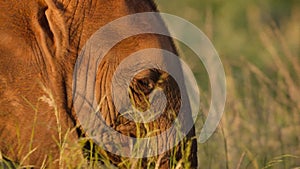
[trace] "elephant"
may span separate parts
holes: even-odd
[[[92,141],[81,125],[74,107],[74,99],[73,86],[74,78],[73,74],[80,52],[90,37],[100,28],[112,21],[127,15],[145,12],[158,12],[156,5],[152,0],[20,0],[6,0],[0,2],[0,143],[0,157],[18,165],[33,168],[78,168],[87,158],[91,162],[97,154],[102,158],[98,158],[101,164],[108,162],[116,167],[128,168],[123,161],[129,161],[129,168],[144,168],[152,162],[146,157],[141,159],[141,163],[137,164],[137,159],[114,154],[103,149]],[[148,123],[148,127],[141,123],[137,123],[120,115],[114,104],[110,88],[113,78],[113,74],[122,60],[137,51],[149,48],[164,49],[177,55],[177,51],[172,38],[162,35],[148,33],[129,37],[116,44],[105,56],[100,63],[96,73],[94,97],[100,105],[99,109],[106,125],[118,132],[131,137],[145,137],[152,132],[150,135],[157,135],[170,128],[182,103],[179,88],[172,76],[161,70],[153,68],[141,71],[134,76],[128,88],[131,93],[129,98],[138,110],[143,111],[149,108],[148,101],[152,92],[157,86],[165,93],[167,101],[166,109],[157,119]],[[152,165],[157,168],[169,168],[172,163],[180,163],[180,159],[187,159],[185,163],[179,164],[184,168],[197,168],[197,146],[195,138],[195,130],[193,126],[185,138],[170,150],[156,157]],[[191,119],[191,112],[184,112],[184,118]],[[130,29],[130,25],[124,28],[114,28],[115,30],[124,29]],[[144,22],[145,27],[151,27],[148,22]],[[94,155],[87,156],[92,150]],[[176,69],[181,70],[179,63]]]

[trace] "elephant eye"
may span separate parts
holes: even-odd
[[[141,79],[137,81],[138,83],[139,89],[146,95],[150,94],[154,88],[155,86],[155,82],[152,82],[154,81],[148,78],[144,78],[142,79]]]
[[[133,82],[132,86],[135,91],[135,92],[139,93],[141,92],[145,95],[149,95],[154,89],[159,78],[160,74],[157,70],[146,70],[137,74],[134,79]]]
[[[135,107],[136,108],[141,111],[145,111],[149,109],[150,104],[149,99],[151,93],[156,87],[160,87],[158,83],[161,75],[160,71],[156,69],[149,69],[140,72],[134,76],[133,80],[131,81],[130,88],[130,94],[129,92],[130,99]]]

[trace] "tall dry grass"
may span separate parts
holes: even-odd
[[[198,145],[200,168],[248,169],[257,169],[264,168],[281,169],[300,168],[300,24],[300,9],[298,1],[286,1],[286,8],[284,2],[272,0],[260,2],[256,1],[220,1],[202,2],[193,0],[179,1],[175,0],[173,5],[162,0],[160,6],[162,11],[175,14],[188,19],[199,27],[211,39],[220,55],[225,68],[227,84],[227,98],[226,107],[221,124],[216,132],[206,143]],[[201,64],[197,64],[192,52],[183,47],[183,53],[185,53],[185,59],[192,67],[198,81],[201,92],[201,111],[195,127],[200,131],[207,114],[209,106],[210,92],[207,75]],[[275,3],[282,3],[283,7],[279,10]]]

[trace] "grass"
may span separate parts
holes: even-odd
[[[187,19],[198,26],[211,40],[219,53],[225,69],[227,84],[227,100],[226,107],[222,121],[216,133],[204,144],[198,144],[200,168],[248,169],[257,169],[266,168],[279,169],[300,168],[300,162],[300,64],[300,27],[299,23],[300,17],[299,1],[285,1],[269,0],[261,2],[257,1],[217,1],[204,2],[193,0],[180,1],[176,0],[172,3],[162,0],[158,1],[161,11],[177,15]],[[209,108],[210,92],[207,75],[201,63],[195,64],[199,62],[191,51],[182,45],[182,51],[187,62],[191,66],[200,86],[201,96],[201,111],[195,128],[199,132],[202,126]]]

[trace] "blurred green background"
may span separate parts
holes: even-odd
[[[205,144],[198,144],[200,168],[217,169],[217,168],[232,169],[246,168],[253,169],[268,168],[281,169],[300,168],[300,49],[300,0],[265,0],[261,1],[255,0],[213,0],[209,1],[189,0],[157,0],[158,7],[161,11],[182,17],[193,23],[207,35],[214,45],[219,54],[225,69],[227,84],[227,99],[226,106],[222,121],[217,131]],[[193,53],[180,44],[184,59],[191,65],[198,81],[201,94],[201,112],[196,123],[197,133],[199,133],[208,112],[210,96],[209,82],[206,71],[200,63],[195,65]]]

